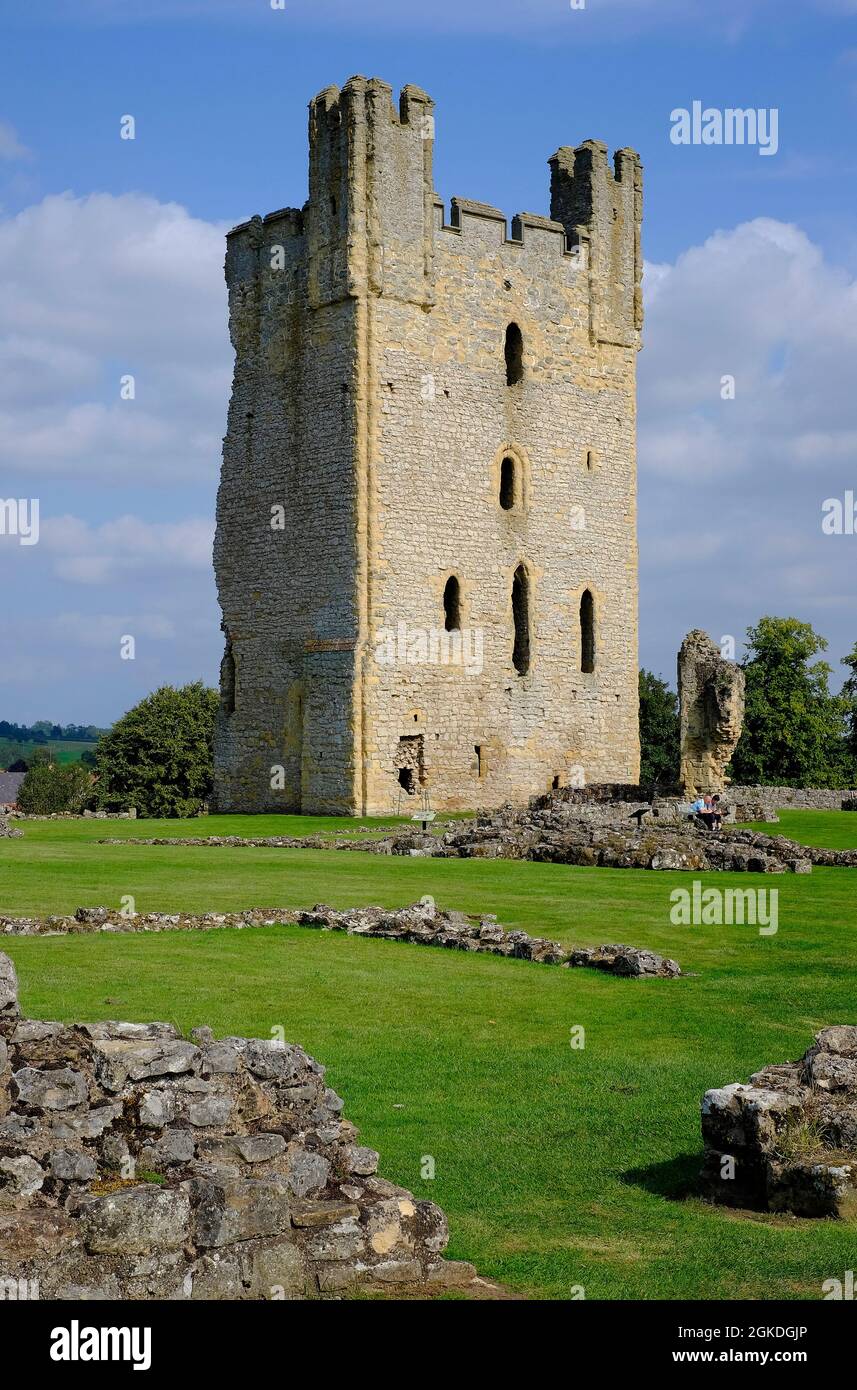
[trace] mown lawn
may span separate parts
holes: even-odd
[[[779,823],[754,823],[753,827],[771,834],[779,834],[796,839],[807,845],[830,848],[857,848],[857,812],[835,812],[823,811],[781,810]]]
[[[857,870],[817,870],[810,876],[701,875],[706,885],[777,888],[780,930],[766,938],[750,927],[676,927],[670,921],[670,892],[692,876],[490,861],[428,860],[318,851],[98,846],[104,834],[307,833],[316,829],[355,829],[355,821],[310,823],[309,818],[211,817],[204,823],[30,822],[22,840],[0,841],[0,913],[57,912],[134,896],[138,910],[204,910],[273,905],[404,903],[431,892],[442,905],[496,913],[502,921],[571,942],[627,941],[670,953],[692,974],[678,981],[635,981],[285,927],[209,934],[3,940],[22,977],[24,1008],[35,1017],[173,1019],[184,1029],[206,1021],[219,1033],[267,1034],[277,1024],[321,1060],[367,1142],[381,1150],[383,1174],[441,1203],[451,1219],[451,1253],[526,1294],[566,1299],[581,1284],[590,1298],[819,1298],[822,1282],[856,1266],[857,1226],[743,1214],[706,1206],[692,1194],[700,1154],[699,1101],[705,1088],[744,1078],[760,1065],[800,1054],[816,1029],[830,1022],[857,1022]],[[780,830],[808,842],[857,845],[857,816],[846,813],[784,813]],[[570,1047],[571,1028],[585,1028],[584,1050]],[[435,1161],[435,1180],[420,1177],[425,1155]]]

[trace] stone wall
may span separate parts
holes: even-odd
[[[378,1153],[358,1143],[358,1131],[343,1115],[343,1101],[325,1082],[323,1068],[296,1045],[234,1037],[218,1040],[204,1027],[185,1040],[170,1023],[105,1023],[67,1025],[20,1018],[13,962],[0,953],[0,1281],[24,1281],[46,1299],[296,1299],[346,1291],[360,1285],[436,1288],[473,1281],[473,1267],[441,1260],[447,1240],[447,1222],[440,1208],[377,1176]]]
[[[857,790],[805,788],[797,788],[782,786],[749,786],[733,784],[728,787],[727,799],[734,811],[735,820],[746,820],[776,818],[776,814],[780,809],[857,810]]]
[[[597,947],[571,947],[550,939],[535,937],[522,930],[505,930],[492,913],[476,917],[438,907],[428,895],[415,904],[396,910],[373,906],[340,911],[320,903],[309,909],[251,909],[240,913],[178,914],[157,913],[125,915],[103,907],[78,908],[74,916],[52,916],[44,918],[15,918],[0,916],[0,934],[13,935],[156,932],[182,930],[205,931],[289,924],[371,938],[495,955],[542,964],[592,968],[625,977],[658,976],[673,978],[682,974],[678,963],[647,950],[622,944],[604,944]]]
[[[448,219],[432,185],[433,102],[416,87],[405,87],[396,111],[387,84],[353,77],[342,90],[330,87],[310,104],[310,201],[237,227],[228,240],[227,267],[235,373],[219,496],[215,565],[226,636],[216,750],[214,808],[385,814],[399,797],[399,770],[418,770],[414,791],[428,790],[438,810],[499,805],[573,780],[630,780],[638,776],[635,364],[641,324],[641,168],[634,151],[620,150],[611,163],[600,141],[559,150],[551,161],[551,218],[521,213],[511,223],[494,207],[455,198]],[[460,630],[481,643],[479,661],[447,664],[420,648],[421,634],[445,634],[444,588],[452,575],[460,582]],[[514,666],[513,578],[524,573],[530,657],[526,672]],[[523,332],[521,379],[508,385],[504,342],[510,323]],[[580,612],[587,591],[594,605],[594,670],[585,670]],[[500,503],[504,458],[514,475],[507,506]]]
[[[731,1205],[791,1212],[799,1216],[854,1217],[857,1213],[857,1026],[839,1025],[823,1029],[799,1061],[767,1066],[752,1076],[748,1084],[734,1083],[705,1093],[701,1115],[705,1151],[702,1175],[703,1192],[712,1200]]]

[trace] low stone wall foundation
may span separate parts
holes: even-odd
[[[0,1288],[9,1281],[37,1288],[42,1299],[299,1299],[341,1293],[360,1285],[436,1289],[475,1281],[473,1266],[441,1259],[449,1234],[442,1209],[377,1175],[378,1153],[358,1142],[358,1131],[343,1115],[343,1100],[325,1083],[323,1067],[296,1045],[238,1037],[218,1039],[205,1027],[185,1039],[168,1022],[65,1024],[20,1018],[13,962],[0,953]]]
[[[627,977],[654,976],[673,978],[682,973],[677,962],[647,950],[623,944],[569,947],[549,939],[531,936],[523,930],[505,930],[491,914],[474,917],[436,907],[433,898],[425,897],[415,904],[398,910],[370,907],[338,911],[321,903],[309,910],[261,909],[232,914],[136,914],[127,916],[102,907],[78,909],[73,917],[22,918],[0,917],[0,932],[9,935],[58,935],[103,932],[119,933],[235,929],[280,925],[297,925],[360,936],[504,956],[549,965],[592,968]]]

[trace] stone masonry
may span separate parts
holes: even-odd
[[[385,941],[432,946],[568,968],[590,968],[628,978],[659,976],[672,979],[682,974],[678,963],[648,950],[623,944],[603,944],[595,947],[571,946],[519,930],[506,930],[492,913],[474,916],[438,907],[430,896],[397,911],[375,906],[340,911],[320,903],[309,909],[250,909],[238,913],[176,914],[152,913],[127,916],[104,907],[78,908],[74,915],[39,918],[15,918],[0,916],[0,935],[63,935],[68,934],[240,930],[281,925],[294,925]]]
[[[857,1213],[857,1026],[835,1024],[816,1033],[814,1042],[799,1061],[767,1066],[752,1076],[748,1084],[735,1083],[706,1092],[700,1109],[705,1153],[701,1180],[705,1195],[716,1202],[812,1217],[854,1218]]]
[[[695,629],[684,638],[678,657],[678,687],[680,702],[680,780],[686,795],[695,797],[702,794],[723,792],[727,784],[725,769],[739,740],[743,724],[745,681],[744,671],[735,663],[723,657],[718,647],[704,631]]]
[[[433,101],[416,87],[406,86],[395,109],[387,83],[358,77],[322,92],[309,106],[309,202],[245,222],[229,235],[226,268],[235,369],[218,502],[215,565],[225,635],[213,805],[216,810],[385,814],[400,796],[428,791],[435,809],[499,806],[576,780],[635,782],[638,774],[635,368],[641,325],[641,167],[637,154],[590,140],[552,156],[550,218],[524,212],[512,218],[483,203],[454,198],[448,214],[433,188]]]
[[[296,1299],[340,1294],[358,1285],[417,1286],[424,1291],[475,1282],[473,1266],[441,1259],[448,1237],[446,1218],[439,1207],[378,1176],[378,1153],[357,1142],[358,1130],[343,1117],[343,1101],[324,1081],[324,1069],[299,1047],[269,1039],[215,1038],[209,1028],[198,1028],[185,1040],[170,1023],[67,1024],[21,1019],[14,966],[0,953],[0,1287],[38,1288],[38,1297],[64,1299]]]

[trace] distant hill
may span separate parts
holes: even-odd
[[[95,726],[68,725],[60,726],[49,721],[38,721],[31,725],[22,725],[0,719],[0,769],[7,768],[20,760],[29,762],[37,748],[48,751],[58,763],[78,762],[85,753],[93,754],[99,738],[108,730]]]

